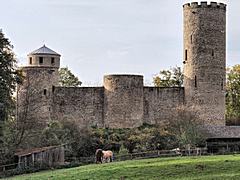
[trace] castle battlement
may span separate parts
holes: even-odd
[[[226,7],[227,5],[223,3],[212,2],[211,1],[209,5],[206,1],[202,1],[204,2],[195,2],[187,3],[183,5],[183,8],[217,8],[226,10]]]
[[[30,110],[29,119],[35,119],[39,122],[45,122],[46,125],[49,120],[67,121],[73,121],[77,123],[79,127],[88,127],[92,126],[114,128],[132,128],[141,126],[144,123],[161,125],[167,122],[178,118],[178,109],[183,107],[189,109],[196,114],[196,118],[207,126],[225,126],[225,109],[226,43],[226,4],[214,2],[208,3],[205,1],[188,3],[183,6],[184,16],[184,75],[184,87],[173,87],[169,88],[144,86],[144,78],[142,75],[122,74],[115,74],[105,75],[103,79],[103,86],[99,87],[58,87],[58,82],[59,74],[57,70],[60,66],[60,59],[61,55],[45,46],[38,49],[28,55],[28,67],[23,68],[27,78],[19,88],[19,94],[18,105],[24,104],[27,100]]]

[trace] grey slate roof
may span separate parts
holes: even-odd
[[[61,55],[56,52],[52,50],[44,45],[42,47],[28,54],[31,55],[46,54],[55,55],[59,56]]]
[[[206,126],[208,133],[209,131],[210,137],[208,138],[240,138],[240,127],[238,126]]]

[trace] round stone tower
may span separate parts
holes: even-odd
[[[132,128],[141,126],[143,122],[143,76],[137,75],[105,75],[104,78],[104,123],[105,127],[114,128],[127,128],[131,127]]]
[[[30,121],[40,125],[41,124],[45,125],[50,119],[52,108],[52,95],[55,90],[55,88],[58,84],[58,69],[60,65],[60,54],[55,52],[44,45],[44,46],[28,54],[28,65],[21,68],[24,78],[23,82],[18,88],[18,117],[19,121]]]
[[[200,119],[204,121],[205,125],[225,125],[225,79],[226,71],[225,73],[226,65],[226,5],[221,3],[212,2],[209,4],[206,2],[197,3],[196,1],[192,3],[188,3],[183,6],[184,14],[184,61],[183,59],[184,67],[184,76],[185,98],[187,107],[195,109]]]

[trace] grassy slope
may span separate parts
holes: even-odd
[[[89,165],[76,168],[42,172],[34,174],[24,175],[15,177],[10,179],[23,180],[56,180],[89,179],[110,179],[142,179],[146,180],[153,179],[165,179],[169,180],[182,179],[223,179],[233,179],[240,180],[240,155],[229,155],[227,156],[216,156],[194,157],[163,158],[141,160],[137,160],[120,162],[98,165]]]

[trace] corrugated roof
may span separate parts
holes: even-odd
[[[56,55],[60,56],[61,55],[56,52],[52,50],[44,45],[42,47],[36,50],[35,50],[28,55],[32,55],[45,54]]]

